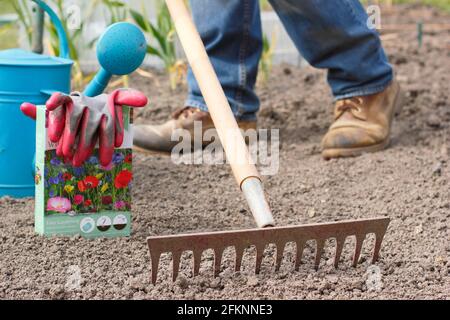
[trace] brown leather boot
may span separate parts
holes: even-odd
[[[172,115],[172,119],[160,125],[134,125],[133,129],[134,135],[134,149],[146,152],[160,152],[164,153],[171,152],[172,148],[180,142],[171,140],[172,133],[177,129],[183,129],[187,130],[191,133],[191,137],[194,137],[194,122],[197,121],[201,122],[202,134],[209,129],[213,129],[214,125],[209,113],[193,107],[185,107],[175,111]],[[256,121],[238,121],[239,127],[243,130],[256,129]],[[203,147],[212,141],[202,141]]]
[[[337,101],[334,108],[335,121],[331,126],[329,130],[322,140],[322,155],[324,159],[357,156],[367,152],[375,152],[386,148],[389,143],[391,127],[394,115],[399,113],[402,106],[401,97],[402,94],[398,82],[394,80],[385,90],[379,93],[371,95],[350,98]]]

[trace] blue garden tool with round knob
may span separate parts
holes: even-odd
[[[96,49],[98,60],[101,66],[100,70],[86,88],[84,94],[88,96],[95,96],[101,94],[106,87],[109,81],[113,75],[126,75],[131,73],[137,69],[142,63],[146,54],[147,45],[145,37],[140,29],[134,25],[126,22],[118,22],[108,27],[98,41]]]

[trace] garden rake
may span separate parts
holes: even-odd
[[[193,275],[198,276],[202,254],[205,250],[212,249],[214,253],[214,276],[219,274],[224,250],[229,247],[235,247],[235,270],[239,271],[245,249],[252,246],[256,247],[256,263],[255,272],[259,273],[265,249],[268,244],[275,244],[277,248],[276,257],[276,270],[280,269],[285,245],[291,242],[296,243],[295,271],[299,268],[305,244],[310,240],[316,240],[315,265],[318,269],[326,240],[334,238],[336,242],[334,264],[337,268],[346,238],[355,235],[356,245],[353,257],[353,266],[357,265],[366,234],[375,233],[375,243],[372,262],[377,260],[383,238],[388,226],[390,219],[386,217],[367,219],[293,226],[275,227],[275,223],[265,196],[258,172],[251,160],[249,152],[226,97],[207,54],[204,46],[183,0],[165,0],[174,22],[177,33],[207,105],[228,161],[231,165],[234,176],[247,201],[258,228],[245,230],[186,234],[148,237],[147,241],[150,253],[152,273],[151,282],[156,283],[160,257],[162,253],[172,253],[173,267],[173,281],[177,279],[182,252],[189,251],[193,252]]]

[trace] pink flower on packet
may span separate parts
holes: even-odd
[[[65,213],[71,210],[71,203],[69,199],[68,198],[60,197],[54,197],[47,200],[47,211],[53,211],[61,213]]]

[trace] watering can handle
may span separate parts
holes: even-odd
[[[69,49],[67,37],[66,33],[60,20],[57,15],[44,1],[40,0],[31,0],[34,2],[48,14],[50,18],[56,29],[59,38],[60,44],[60,57],[63,58],[69,59]]]

